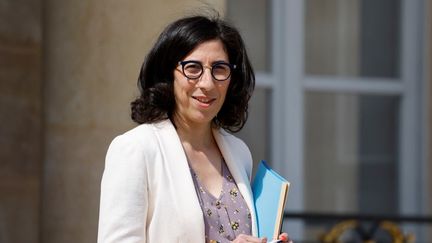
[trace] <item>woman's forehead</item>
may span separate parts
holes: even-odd
[[[202,59],[221,60],[225,60],[225,62],[228,58],[228,55],[226,51],[226,49],[224,45],[220,39],[214,39],[216,40],[212,40],[206,41],[197,45],[191,52],[186,55],[184,59],[191,59],[191,58],[200,60]]]

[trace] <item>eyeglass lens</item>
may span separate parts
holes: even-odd
[[[211,73],[214,79],[219,81],[223,81],[228,79],[230,77],[231,73],[231,68],[229,64],[227,63],[216,63],[212,65],[211,69]],[[203,73],[204,69],[201,63],[197,62],[186,62],[182,64],[183,66],[183,72],[186,77],[192,79],[196,79],[200,77]]]

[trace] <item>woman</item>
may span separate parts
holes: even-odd
[[[248,105],[254,86],[254,74],[238,31],[223,21],[202,16],[179,19],[168,26],[161,34],[143,64],[138,82],[141,94],[132,104],[132,119],[140,125],[113,140],[107,152],[105,169],[102,181],[98,242],[252,242],[266,242],[265,238],[254,237],[257,232],[250,183],[252,160],[249,149],[241,140],[228,133],[239,131],[246,121]],[[280,238],[287,240],[285,232]]]

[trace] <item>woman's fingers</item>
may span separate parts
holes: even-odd
[[[231,242],[236,243],[244,243],[248,242],[257,243],[266,243],[267,241],[267,239],[265,238],[259,238],[248,235],[242,234],[241,234],[233,241]]]
[[[284,242],[288,243],[292,243],[292,241],[289,237],[287,233],[283,233],[279,235],[279,239],[283,241]]]
[[[260,243],[267,243],[267,238],[259,238],[248,235],[242,234],[241,234],[231,243],[243,243],[247,242]],[[279,241],[273,241],[275,242],[292,243],[292,241],[287,233],[283,233],[279,235]]]

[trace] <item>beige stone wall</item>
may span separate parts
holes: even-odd
[[[2,0],[0,6],[0,153],[0,242],[38,242],[40,215],[39,211],[40,203],[40,176],[42,139],[41,128],[42,101],[41,84],[41,43],[42,39],[41,4],[41,0]]]
[[[113,137],[134,126],[129,117],[129,103],[137,95],[136,82],[138,72],[144,56],[163,27],[170,21],[182,15],[190,13],[192,8],[205,5],[203,1],[179,1],[175,0],[153,1],[131,0],[120,1],[116,0],[90,0],[86,1],[64,0],[45,0],[44,31],[45,81],[44,85],[45,133],[43,192],[42,243],[96,242],[97,229],[100,179],[102,174],[106,149]],[[207,1],[210,6],[223,11],[224,1]]]

